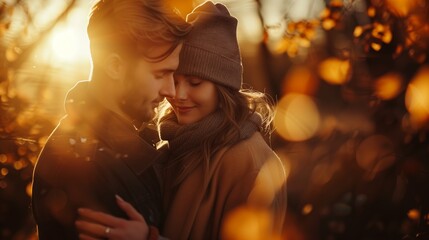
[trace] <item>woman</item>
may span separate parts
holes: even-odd
[[[225,239],[232,238],[229,228],[236,214],[246,212],[248,217],[255,213],[264,213],[268,220],[260,229],[261,238],[269,239],[274,234],[280,237],[286,212],[286,175],[281,161],[264,140],[263,134],[268,138],[272,116],[272,108],[264,94],[254,91],[241,89],[242,79],[242,69],[241,58],[236,36],[237,20],[231,16],[224,5],[205,2],[188,15],[187,21],[193,24],[193,29],[184,42],[180,56],[180,63],[175,75],[176,94],[174,98],[167,98],[168,102],[160,108],[159,129],[161,139],[168,141],[169,155],[168,161],[164,163],[161,172],[163,179],[164,204],[166,215],[162,235],[172,239]],[[110,235],[115,231],[126,235],[125,231],[120,230],[131,221],[119,220],[101,213],[97,213],[85,210],[82,216],[93,220],[96,224],[86,228],[81,227],[82,231],[95,234],[110,226]],[[129,206],[125,206],[126,212],[132,212]],[[240,234],[236,227],[233,232]]]

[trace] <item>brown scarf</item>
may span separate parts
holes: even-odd
[[[192,124],[184,125],[179,125],[176,117],[174,113],[168,115],[161,119],[159,126],[159,132],[162,140],[167,140],[169,144],[169,156],[163,168],[164,190],[164,206],[168,209],[170,202],[175,194],[176,189],[188,174],[192,172],[196,165],[189,163],[195,160],[194,156],[200,151],[202,152],[203,144],[203,140],[211,133],[218,130],[220,123],[224,117],[222,112],[218,111],[211,114],[200,121]],[[242,124],[240,124],[240,139],[244,139],[249,138],[252,134],[260,129],[262,123],[262,119],[260,115],[255,113]],[[211,156],[217,153],[214,147],[212,148]],[[197,164],[203,164],[206,162],[201,158]],[[203,174],[201,181],[206,180]],[[210,166],[205,166],[206,170]],[[235,144],[232,141],[230,145]]]
[[[201,146],[202,141],[207,135],[207,134],[217,130],[221,121],[224,117],[222,112],[218,111],[211,114],[202,120],[193,124],[183,125],[178,124],[176,116],[172,114],[161,121],[159,126],[161,140],[168,140],[170,151],[173,156],[179,156],[200,146]],[[254,113],[244,123],[240,125],[240,140],[248,138],[255,132],[260,129],[262,122],[262,118],[258,113]]]

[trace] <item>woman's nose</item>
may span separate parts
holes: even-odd
[[[180,100],[185,100],[187,97],[187,91],[185,86],[182,85],[184,84],[177,84],[176,87],[176,95],[175,99]]]

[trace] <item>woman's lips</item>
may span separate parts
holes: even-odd
[[[177,106],[176,108],[179,113],[187,113],[191,111],[193,107],[181,107]]]

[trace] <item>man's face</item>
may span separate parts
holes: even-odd
[[[118,104],[123,112],[128,115],[131,119],[139,121],[146,122],[154,118],[155,109],[165,97],[175,97],[175,91],[173,73],[177,69],[179,62],[179,55],[181,48],[180,44],[172,53],[170,56],[159,62],[149,62],[143,58],[140,58],[135,65],[134,63],[128,70],[122,86],[121,94],[118,100]],[[157,47],[151,51],[155,56],[165,52],[166,47]]]

